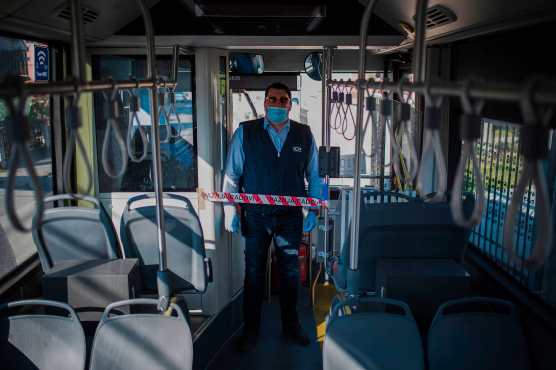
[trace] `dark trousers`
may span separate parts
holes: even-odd
[[[296,208],[276,213],[246,210],[244,214],[242,229],[245,240],[245,272],[243,309],[245,328],[251,334],[258,334],[260,325],[262,300],[264,291],[265,275],[269,246],[273,238],[279,267],[280,285],[280,303],[282,324],[283,328],[298,324],[297,308],[296,310],[299,279],[298,250],[302,235],[303,216],[301,210]]]

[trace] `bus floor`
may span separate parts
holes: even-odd
[[[283,336],[281,332],[280,312],[278,296],[272,296],[271,303],[263,302],[263,315],[261,325],[261,330],[256,347],[250,352],[244,353],[236,351],[241,329],[236,333],[223,347],[208,367],[209,370],[276,370],[281,369],[302,370],[322,370],[322,355],[320,346],[316,339],[316,326],[312,309],[310,305],[308,292],[307,288],[301,288],[298,306],[299,319],[304,329],[311,339],[311,344],[306,348],[293,343]]]

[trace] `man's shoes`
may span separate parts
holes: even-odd
[[[297,324],[289,326],[283,328],[283,334],[289,339],[295,343],[302,346],[308,346],[311,342],[309,338],[302,328],[298,322]]]
[[[248,333],[249,332],[243,332],[239,339],[237,348],[239,352],[248,352],[252,350],[253,350],[257,343],[258,338],[256,335]]]

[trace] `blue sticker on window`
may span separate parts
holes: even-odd
[[[43,47],[35,46],[35,81],[49,81],[49,51],[48,47]]]

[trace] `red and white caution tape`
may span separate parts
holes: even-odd
[[[316,198],[308,197],[285,196],[277,195],[252,194],[240,193],[217,192],[203,192],[203,196],[208,200],[212,202],[218,202],[239,203],[265,205],[282,206],[305,207],[328,207],[328,201],[322,200]]]

